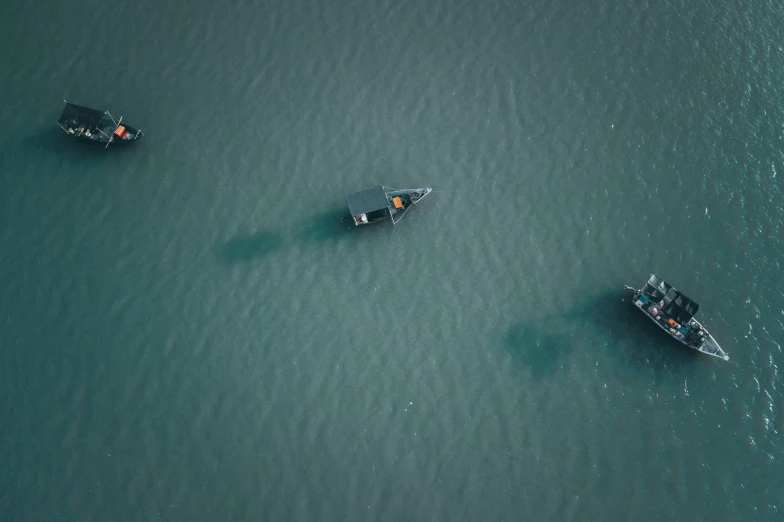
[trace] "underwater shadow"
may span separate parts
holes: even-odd
[[[282,244],[280,235],[274,232],[262,231],[252,234],[239,236],[235,237],[218,247],[217,252],[218,257],[226,264],[233,264],[247,262],[267,255],[280,249]]]
[[[556,332],[550,332],[537,325],[522,324],[510,328],[505,334],[505,346],[514,359],[521,362],[528,368],[531,375],[541,378],[550,376],[563,367],[563,361],[569,354],[573,348],[566,336]]]
[[[504,338],[504,345],[511,356],[528,368],[531,375],[541,378],[551,376],[564,367],[565,361],[577,346],[590,350],[590,357],[599,362],[609,362],[611,366],[618,366],[623,372],[640,373],[652,373],[655,377],[667,380],[674,376],[693,371],[700,367],[697,362],[707,357],[682,345],[669,337],[632,306],[629,295],[620,290],[585,299],[574,298],[569,300],[575,305],[561,312],[549,315],[527,323],[518,324],[506,331]]]
[[[684,346],[670,338],[631,304],[631,294],[620,290],[616,292],[608,292],[581,302],[567,313],[566,317],[582,322],[595,332],[606,348],[612,359],[626,367],[636,370],[651,370],[657,373],[668,373],[679,372],[691,367],[696,360],[700,358],[699,353]]]
[[[217,257],[226,264],[232,264],[251,261],[268,255],[284,248],[294,246],[290,243],[292,237],[305,242],[320,242],[340,239],[348,236],[354,227],[351,217],[344,211],[333,210],[325,213],[319,214],[289,228],[257,231],[251,234],[237,236],[222,244],[217,249]],[[287,246],[284,237],[289,238]]]
[[[343,209],[335,209],[316,215],[302,222],[296,235],[301,240],[318,242],[338,240],[347,236],[351,233],[355,226],[351,217],[347,210]]]

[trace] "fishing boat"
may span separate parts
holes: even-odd
[[[705,327],[694,318],[699,308],[699,304],[656,275],[652,273],[648,280],[642,288],[638,289],[628,286],[623,287],[628,291],[633,292],[632,303],[663,330],[679,342],[697,351],[729,361],[729,356],[725,353]]]
[[[407,210],[420,201],[431,192],[432,188],[402,189],[389,188],[379,185],[375,187],[347,194],[345,198],[356,226],[365,225],[390,218],[394,224],[400,221]]]
[[[122,122],[122,116],[116,121],[108,111],[102,111],[73,104],[67,102],[64,109],[57,123],[67,134],[83,139],[108,145],[112,143],[134,141],[141,138],[145,135],[139,130],[127,124]]]

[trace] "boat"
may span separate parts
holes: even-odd
[[[105,143],[107,148],[110,143],[136,141],[144,136],[142,131],[122,122],[122,115],[118,121],[107,111],[98,110],[73,104],[66,101],[63,111],[57,123],[67,134],[90,141],[101,143]]]
[[[379,185],[374,187],[347,194],[345,198],[354,221],[355,225],[360,226],[391,218],[393,224],[399,222],[407,210],[420,201],[432,191],[429,187],[413,189],[396,189]]]
[[[705,327],[698,321],[694,317],[699,309],[699,304],[656,275],[652,273],[648,280],[642,288],[636,289],[630,286],[623,286],[628,291],[633,292],[632,303],[671,337],[683,344],[695,350],[728,361],[729,357],[722,349]]]

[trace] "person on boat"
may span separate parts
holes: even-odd
[[[650,314],[654,317],[656,317],[658,314],[658,309],[655,307],[653,307],[650,312]]]

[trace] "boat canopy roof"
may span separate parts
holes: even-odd
[[[642,290],[642,292],[651,297],[655,300],[658,301],[662,299],[672,287],[662,279],[652,273]]]
[[[81,123],[91,127],[97,126],[104,117],[106,112],[81,106],[65,102],[67,103],[58,121],[61,125],[67,125],[70,120],[76,119]]]
[[[388,208],[389,205],[386,193],[382,184],[375,187],[351,193],[345,195],[350,211],[353,216],[357,216],[363,214]]]
[[[643,293],[651,297],[655,301],[664,301],[663,310],[679,323],[687,323],[696,314],[699,309],[699,304],[654,274],[651,274],[648,280],[642,290]]]

